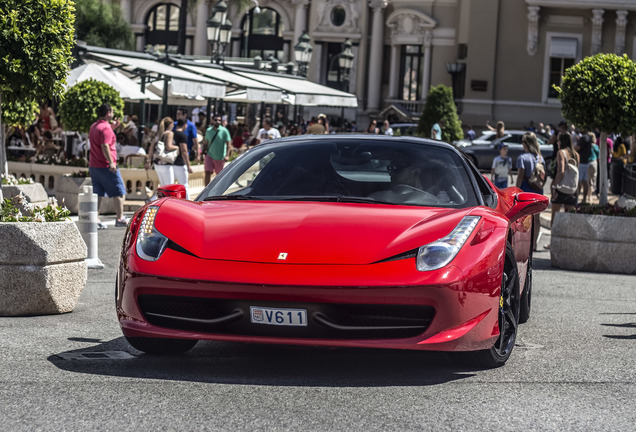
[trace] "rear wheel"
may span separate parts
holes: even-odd
[[[183,339],[148,338],[140,337],[125,337],[131,346],[140,351],[151,354],[158,354],[171,355],[184,353],[194,347],[198,341],[197,340]]]
[[[519,323],[524,323],[528,321],[530,317],[531,304],[532,286],[532,265],[533,257],[531,251],[528,262],[528,267],[526,276],[525,281],[524,290],[521,296],[520,305]]]
[[[515,344],[519,320],[520,307],[519,280],[515,257],[511,247],[507,245],[499,302],[498,324],[499,328],[499,336],[494,345],[489,349],[476,352],[473,358],[476,363],[481,366],[492,368],[503,366],[510,356]]]

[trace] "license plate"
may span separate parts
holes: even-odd
[[[251,322],[257,324],[275,325],[284,326],[307,326],[307,311],[303,309],[277,308],[273,308],[250,306]]]

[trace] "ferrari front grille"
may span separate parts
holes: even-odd
[[[140,295],[138,300],[141,311],[148,322],[157,326],[172,329],[205,333],[253,336],[288,337],[326,339],[389,339],[413,337],[425,332],[432,320],[435,312],[432,306],[312,303],[247,300],[236,300],[193,297],[153,295]],[[250,322],[250,306],[280,308],[303,309],[307,310],[308,325],[304,327],[273,326],[254,324]]]

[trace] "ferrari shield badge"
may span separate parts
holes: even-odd
[[[278,260],[286,260],[288,254],[286,253],[281,252],[278,256]]]

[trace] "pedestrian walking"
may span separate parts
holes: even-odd
[[[383,129],[382,131],[384,135],[393,136],[394,134],[394,132],[390,125],[390,123],[388,120],[384,120],[383,125]]]
[[[578,171],[578,166],[580,162],[580,157],[574,148],[571,136],[568,132],[563,132],[558,135],[557,141],[559,148],[557,155],[557,170],[551,188],[551,226],[554,220],[555,214],[559,212],[563,205],[568,212],[574,210],[577,203],[576,191],[579,176]]]
[[[174,165],[179,152],[179,145],[175,144],[174,135],[174,120],[170,117],[164,117],[160,122],[157,136],[159,138],[151,145],[146,160],[145,167],[148,171],[152,162],[160,184],[162,186],[174,183],[175,176]],[[156,146],[163,144],[163,152],[175,156],[171,159],[159,157],[160,150]]]
[[[116,136],[110,124],[113,117],[112,107],[105,102],[97,110],[98,119],[91,127],[89,133],[90,150],[89,169],[93,187],[93,192],[97,194],[100,206],[105,195],[113,199],[116,216],[115,226],[122,227],[128,225],[128,219],[123,214],[126,191],[123,180],[117,166]]]
[[[491,174],[491,179],[496,187],[502,189],[508,187],[508,178],[510,177],[511,184],[513,180],[512,173],[512,158],[508,154],[508,143],[502,143],[500,147],[500,154],[493,159]]]
[[[516,186],[525,192],[529,192],[543,194],[542,185],[539,189],[536,183],[531,184],[531,179],[534,173],[538,173],[537,164],[543,164],[543,181],[545,181],[545,162],[540,152],[540,148],[535,133],[531,132],[526,132],[522,138],[522,143],[524,152],[517,159],[516,165],[517,169],[517,175]],[[537,242],[540,232],[540,216],[538,213],[533,215],[533,224],[534,228],[533,243],[533,250],[537,251]]]
[[[205,160],[204,164],[205,176],[205,185],[209,184],[213,174],[217,175],[224,167],[225,163],[229,158],[231,151],[231,136],[228,130],[222,124],[222,117],[216,114],[212,119],[211,126],[207,129],[203,143],[203,152]]]
[[[189,187],[189,174],[194,172],[193,171],[190,164],[188,148],[187,147],[187,137],[185,133],[186,123],[181,119],[177,119],[174,134],[174,143],[179,149],[179,153],[173,165],[174,175],[179,184],[183,185],[186,190],[186,199],[190,200]]]

